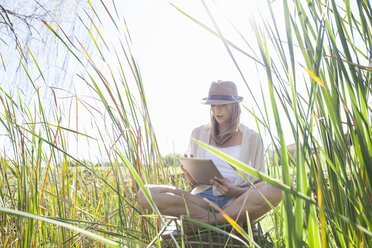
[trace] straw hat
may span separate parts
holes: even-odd
[[[230,81],[222,81],[220,80],[216,82],[212,82],[209,92],[208,97],[204,98],[200,101],[204,104],[214,105],[218,105],[229,104],[243,101],[243,97],[239,96],[238,95],[237,87],[236,87],[235,83],[234,83]]]

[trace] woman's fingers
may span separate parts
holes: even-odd
[[[223,193],[227,191],[227,187],[226,183],[223,179],[216,177],[215,178],[211,180],[211,184],[215,186],[221,193]]]
[[[219,190],[221,194],[225,194],[227,192],[227,188],[224,186],[220,186],[216,188]]]
[[[234,195],[235,188],[231,185],[230,181],[227,179],[216,177],[215,178],[211,180],[211,184],[223,195]]]
[[[214,177],[215,180],[222,184],[226,184],[226,180],[218,177]]]
[[[213,177],[215,178],[211,180],[211,183],[217,186],[218,185],[227,185],[227,183],[224,179],[217,177]]]

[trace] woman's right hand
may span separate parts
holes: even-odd
[[[196,182],[190,174],[187,169],[184,168],[183,164],[181,164],[181,169],[183,172],[187,180],[190,184],[191,185],[193,186],[196,185]],[[188,157],[187,154],[184,154],[184,157]],[[191,155],[190,153],[190,157],[193,157],[192,153]]]

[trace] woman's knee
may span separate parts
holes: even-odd
[[[282,199],[282,190],[274,186],[270,185],[269,185],[270,199],[269,199],[271,204],[274,206],[278,205]]]
[[[143,190],[141,188],[137,193],[137,197],[139,205],[146,208],[146,209],[150,210],[151,208],[151,206]],[[149,189],[149,188],[145,186],[148,191]]]
[[[153,201],[155,205],[160,208],[164,206],[166,200],[171,196],[169,193],[174,193],[177,188],[171,186],[165,185],[145,185],[145,188],[149,193],[151,197],[152,203]],[[146,196],[145,192],[141,189],[137,192],[137,196],[139,204],[149,210],[153,209],[152,208],[152,207]]]

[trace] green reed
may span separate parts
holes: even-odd
[[[136,195],[139,188],[143,188],[143,182],[156,183],[169,183],[169,174],[176,169],[164,165],[159,152],[149,116],[145,94],[139,69],[131,50],[130,37],[125,27],[125,21],[100,2],[98,6],[103,17],[111,20],[111,24],[120,36],[118,48],[108,46],[102,34],[104,28],[98,19],[92,19],[87,13],[80,18],[101,58],[89,55],[89,48],[78,40],[73,44],[63,31],[54,29],[53,24],[44,22],[45,28],[50,30],[67,50],[71,53],[83,72],[77,77],[96,93],[96,107],[81,98],[75,97],[76,116],[67,116],[76,121],[76,129],[64,126],[62,119],[66,114],[58,107],[59,101],[55,98],[55,105],[50,106],[40,97],[38,84],[35,80],[39,74],[44,82],[49,79],[44,77],[37,60],[30,50],[23,50],[19,47],[22,56],[21,63],[23,71],[34,89],[36,97],[35,107],[31,108],[23,102],[23,95],[13,96],[4,91],[1,97],[3,108],[1,122],[7,133],[13,154],[6,153],[2,154],[2,171],[0,195],[2,199],[1,212],[2,229],[0,243],[4,246],[31,247],[78,246],[119,246],[142,247],[149,243],[157,233],[163,219],[161,215],[145,217],[138,205]],[[94,142],[101,141],[100,149],[104,151],[104,158],[108,163],[101,165],[79,160],[74,156],[68,142],[70,135]],[[78,106],[83,106],[89,111],[92,119],[107,126],[107,130],[97,129],[97,138],[79,131],[79,115]],[[114,67],[107,63],[105,68],[96,65],[115,58]],[[91,13],[96,13],[94,5],[89,3]],[[110,126],[112,129],[110,138],[105,137]],[[108,119],[98,119],[107,114]],[[106,44],[102,49],[98,44]],[[27,61],[28,55],[33,59]],[[32,70],[33,66],[39,69]]]
[[[80,101],[96,121],[102,121],[110,129],[111,137],[106,138],[105,130],[98,129],[97,138],[78,130],[79,114],[68,117],[76,120],[76,130],[63,125],[62,114],[57,102],[48,111],[35,80],[39,75],[43,81],[48,80],[38,64],[38,59],[29,49],[22,51],[21,65],[34,89],[36,97],[35,105],[31,107],[24,102],[22,93],[11,95],[1,89],[1,125],[10,141],[11,153],[1,152],[0,213],[1,229],[0,244],[5,247],[40,247],[73,246],[80,247],[127,246],[131,247],[160,246],[159,235],[166,221],[147,194],[155,213],[147,216],[137,203],[136,192],[147,183],[175,184],[186,189],[183,178],[174,173],[178,168],[166,166],[161,157],[147,107],[147,101],[139,66],[132,52],[130,34],[124,19],[120,17],[112,4],[88,1],[91,15],[79,16],[93,45],[93,49],[78,40],[72,41],[52,23],[45,23],[45,27],[55,34],[81,68],[80,80],[96,93],[98,109],[76,97],[76,107]],[[231,50],[241,52],[251,58],[266,72],[269,96],[263,94],[264,108],[257,114],[247,109],[257,121],[261,133],[268,133],[276,152],[267,156],[268,174],[263,174],[233,159],[214,151],[240,170],[245,171],[283,190],[283,202],[261,219],[260,223],[268,222],[266,236],[268,241],[253,245],[266,247],[371,247],[372,198],[371,194],[372,134],[369,103],[371,95],[371,7],[369,1],[355,1],[359,8],[354,11],[349,0],[344,3],[294,0],[282,2],[285,27],[279,27],[274,14],[261,25],[252,23],[261,57],[252,55],[223,36],[216,23],[214,29],[206,26],[180,9],[174,8],[221,39],[245,81],[245,76]],[[93,164],[74,157],[68,142],[70,134],[94,142],[102,141],[99,146],[108,160],[107,164]],[[215,231],[249,246],[253,244],[247,231],[235,226],[245,240],[215,227],[204,225],[207,229]],[[118,34],[118,46],[111,45],[106,39],[105,29],[109,26]],[[296,154],[289,154],[286,150],[288,131],[295,138]],[[186,245],[184,240],[178,241],[174,239],[172,245],[180,247]],[[297,90],[304,80],[306,87],[305,93]],[[284,120],[289,123],[289,130],[284,129]],[[268,0],[267,5],[273,14],[272,4]],[[27,60],[25,54],[30,55],[33,60]]]
[[[360,65],[361,61],[370,64],[371,32],[370,33],[371,7],[367,0],[359,2],[359,13],[351,12],[350,3],[345,1],[345,6],[339,6],[333,1],[325,3],[313,1],[305,5],[300,1],[283,2],[286,28],[285,37],[275,30],[276,22],[274,17],[267,23],[264,30],[255,29],[263,61],[267,71],[270,96],[267,100],[272,106],[279,143],[283,182],[289,186],[288,171],[290,167],[295,168],[295,190],[313,198],[316,202],[306,201],[285,192],[283,202],[285,210],[284,219],[285,232],[284,237],[286,246],[295,247],[307,245],[311,247],[330,246],[347,247],[351,246],[366,247],[371,245],[371,186],[370,182],[371,146],[371,121],[368,115],[371,111],[368,101],[371,95],[371,67]],[[291,164],[287,159],[281,121],[284,116],[279,117],[279,109],[285,113],[291,126],[293,136],[296,142],[296,154]],[[305,79],[298,75],[302,69],[308,73],[306,94],[298,93],[296,87]],[[284,55],[278,58],[273,56],[267,47],[270,42],[278,54]],[[290,92],[282,86],[286,83],[290,84]],[[354,44],[352,38],[362,41]],[[320,133],[320,139],[316,139],[316,132]]]
[[[368,114],[372,110],[367,101],[371,94],[371,69],[358,63],[370,63],[371,57],[367,54],[371,47],[370,25],[364,20],[371,20],[371,7],[367,0],[359,2],[359,13],[351,12],[350,1],[341,6],[332,1],[326,3],[312,2],[305,5],[299,1],[289,3],[283,1],[286,24],[286,39],[267,27],[267,32],[272,38],[273,46],[280,54],[289,54],[288,58],[283,57],[279,60],[274,60],[261,42],[260,50],[268,66],[269,85],[277,94],[271,97],[271,102],[295,116],[295,121],[288,117],[296,143],[297,151],[294,160],[297,190],[307,194],[317,200],[316,205],[302,202],[296,199],[293,212],[288,212],[287,220],[295,219],[295,225],[291,224],[286,229],[288,237],[286,246],[300,246],[304,241],[312,247],[319,246],[327,247],[335,244],[340,247],[353,246],[371,246],[371,203],[370,199],[371,189],[370,179],[371,149],[371,121]],[[280,64],[285,74],[281,78],[288,78],[291,86],[290,94],[284,95],[275,82],[280,77],[272,75],[272,71],[276,71]],[[297,76],[301,68],[308,73],[306,102],[300,99],[304,96],[296,92],[296,85],[304,79]],[[280,137],[281,147],[285,144],[284,139]],[[317,131],[320,135],[320,139],[315,138]],[[304,61],[304,65],[298,64],[300,59]],[[351,37],[361,42],[354,43]],[[306,218],[303,220],[301,213],[305,213]],[[288,40],[286,44],[277,41]],[[309,13],[307,16],[296,13]],[[283,160],[283,171],[286,164]],[[285,101],[277,101],[280,97]],[[302,57],[298,58],[300,50]],[[271,22],[275,25],[274,17]],[[263,35],[257,34],[263,39]],[[276,118],[276,124],[280,123]]]
[[[231,50],[235,50],[246,55],[264,67],[267,75],[269,94],[263,96],[265,109],[260,110],[259,116],[249,111],[271,138],[280,160],[271,160],[275,168],[269,169],[280,173],[281,184],[232,159],[214,151],[236,167],[278,187],[283,190],[283,207],[275,222],[275,233],[283,233],[281,238],[286,247],[298,247],[302,246],[319,247],[335,246],[340,247],[367,247],[371,245],[371,166],[372,159],[370,106],[371,88],[371,7],[368,1],[361,1],[340,3],[333,1],[322,2],[318,1],[283,1],[282,11],[286,27],[279,27],[272,5],[276,4],[268,1],[267,5],[272,15],[262,23],[258,24],[252,21],[252,27],[255,33],[261,57],[255,57],[225,38],[211,14],[210,17],[214,24],[217,32],[180,10],[184,15],[221,39],[239,71],[241,66],[234,57]],[[296,153],[293,157],[288,154],[286,149],[288,132],[295,138]],[[301,92],[297,89],[305,81],[306,90]],[[289,123],[289,130],[283,130],[284,121]],[[272,113],[267,113],[267,106],[271,106]],[[244,82],[246,76],[241,73]],[[204,4],[205,8],[209,9],[208,5]],[[281,246],[282,242],[275,244]],[[273,119],[275,124],[270,124]]]

